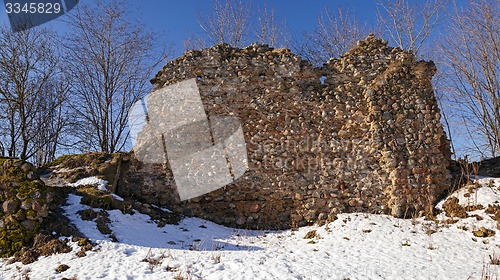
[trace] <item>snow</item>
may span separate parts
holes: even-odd
[[[498,267],[489,263],[490,255],[500,255],[500,233],[494,220],[482,210],[470,212],[471,217],[449,224],[423,219],[399,219],[388,216],[357,213],[338,215],[338,220],[323,226],[313,226],[281,231],[258,231],[227,228],[202,219],[186,218],[177,225],[158,226],[146,215],[140,213],[124,214],[118,210],[109,211],[110,227],[119,242],[112,242],[109,237],[99,232],[94,221],[84,221],[76,213],[89,207],[80,204],[81,197],[72,194],[68,198],[64,211],[71,221],[84,234],[98,244],[94,250],[80,258],[75,255],[78,250],[76,244],[71,243],[75,249],[69,253],[43,257],[31,264],[23,265],[19,263],[7,264],[6,260],[1,261],[0,279],[21,279],[24,272],[31,279],[56,279],[76,277],[76,279],[171,279],[182,276],[186,279],[438,279],[481,279],[482,270],[498,275]],[[478,180],[482,186],[469,190],[461,189],[450,195],[458,197],[462,205],[487,204],[500,204],[500,179],[483,178]],[[497,232],[495,236],[488,238],[474,237],[472,231],[484,226]],[[54,271],[60,263],[70,267],[67,271],[60,273]],[[312,239],[304,239],[305,234],[316,229],[317,235]],[[442,221],[449,219],[442,213],[437,216]],[[474,214],[484,218],[479,221]],[[472,191],[468,197],[463,195]]]
[[[107,190],[106,187],[108,183],[107,181],[100,179],[94,176],[95,177],[90,177],[81,179],[74,183],[71,183],[67,185],[73,187],[74,187],[90,185],[94,185],[100,190],[105,191]]]
[[[481,178],[474,181],[483,187],[478,188],[476,185],[469,185],[468,187],[462,188],[451,194],[449,197],[455,197],[459,199],[459,204],[463,206],[467,206],[476,205],[480,204],[486,207],[491,204],[500,204],[500,179],[486,178]],[[444,200],[437,204],[436,208],[442,210]]]

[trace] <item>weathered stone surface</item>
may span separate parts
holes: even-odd
[[[176,193],[175,181],[168,164],[143,164],[132,158],[124,166],[124,172],[118,190],[119,195],[137,198],[149,203],[162,205],[179,213],[186,213],[234,226],[254,228],[286,228],[295,225],[305,225],[342,212],[358,212],[383,213],[401,216],[430,211],[436,198],[448,188],[449,173],[447,169],[451,155],[448,141],[439,119],[440,114],[430,80],[437,69],[432,62],[417,61],[411,53],[389,47],[385,41],[370,36],[340,58],[331,60],[320,68],[314,67],[287,49],[272,49],[265,45],[251,45],[240,50],[224,44],[199,51],[190,51],[165,65],[152,81],[157,89],[195,77],[207,116],[237,116],[241,122],[248,154],[249,170],[235,182],[211,193],[182,203]]]
[[[15,213],[19,205],[19,202],[15,200],[6,200],[8,201],[4,201],[2,205],[3,212],[6,214],[11,214]]]

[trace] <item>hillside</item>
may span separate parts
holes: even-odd
[[[73,242],[71,236],[59,238],[68,241],[71,251],[41,258],[31,264],[9,263],[9,259],[1,260],[0,279],[270,279],[496,279],[498,268],[496,264],[500,263],[499,234],[497,227],[500,216],[500,179],[482,178],[477,183],[458,190],[438,205],[437,209],[446,209],[434,219],[417,218],[413,219],[400,219],[388,216],[356,213],[338,215],[338,219],[322,226],[311,226],[282,231],[248,230],[227,228],[198,218],[185,218],[176,225],[169,224],[160,226],[147,215],[134,211],[129,215],[119,210],[104,210],[81,204],[82,196],[73,193],[68,196],[67,203],[63,208],[65,215],[95,246],[82,255],[77,241]],[[104,234],[99,230],[95,219],[83,220],[80,211],[89,209],[109,216],[109,234]],[[92,184],[98,189],[102,180],[85,179],[79,183]],[[485,278],[486,273],[494,278]],[[77,189],[79,184],[72,184]]]

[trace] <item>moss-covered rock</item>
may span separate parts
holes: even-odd
[[[70,183],[72,183],[80,179],[88,177],[97,176],[101,179],[106,180],[112,185],[115,179],[118,169],[121,153],[108,154],[104,153],[84,153],[86,154],[63,155],[47,165],[45,168],[49,170],[53,171],[51,177],[58,177]]]
[[[0,203],[1,207],[0,216],[0,257],[6,257],[11,256],[22,248],[31,244],[43,220],[49,214],[48,204],[49,190],[37,176],[33,175],[37,173],[35,167],[29,163],[18,159],[0,158]]]

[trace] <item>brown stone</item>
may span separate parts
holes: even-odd
[[[356,204],[356,200],[352,199],[350,200],[349,200],[348,204],[350,204],[348,205],[352,207],[356,206],[357,202]]]
[[[35,224],[30,220],[25,220],[21,222],[23,223],[22,224],[24,228],[25,229],[30,231],[35,229]]]
[[[25,162],[20,166],[22,167],[20,167],[23,172],[26,173],[35,171],[35,168],[31,163]]]
[[[297,214],[293,214],[291,215],[292,221],[297,222],[299,222],[303,220],[303,217],[301,215]]]
[[[11,214],[15,213],[18,208],[19,204],[19,202],[14,200],[6,200],[2,205],[2,209],[5,214]]]
[[[422,168],[416,167],[412,169],[412,173],[415,174],[421,174],[425,173],[425,168]]]
[[[43,210],[44,206],[43,204],[37,201],[34,201],[32,204],[32,210],[37,211],[35,212],[39,212]]]
[[[241,216],[236,220],[236,224],[240,226],[245,224],[247,219],[245,217]]]
[[[255,213],[259,212],[260,208],[261,210],[260,204],[256,203],[255,203],[253,204],[252,204],[249,210],[251,211],[249,212]]]

